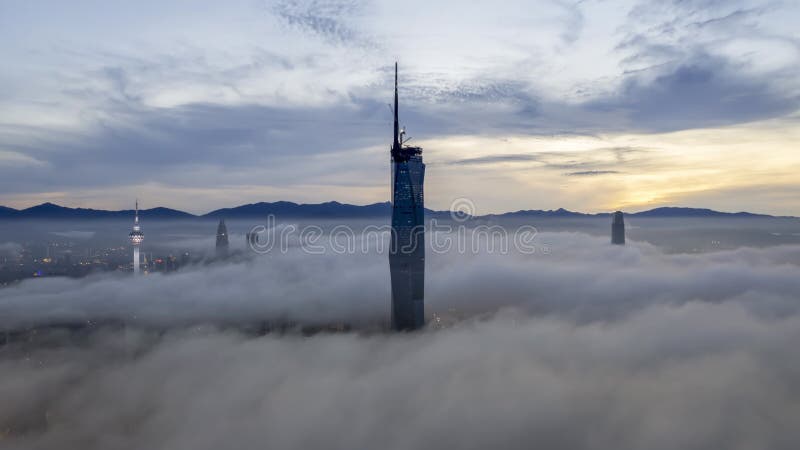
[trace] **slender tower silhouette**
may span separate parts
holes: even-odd
[[[391,147],[392,227],[390,250],[390,269],[392,290],[391,321],[393,329],[402,331],[418,329],[424,326],[424,274],[425,252],[424,217],[424,183],[425,165],[422,158],[422,148],[404,145],[405,130],[399,128],[398,70],[396,62],[395,67],[394,116],[393,142]]]
[[[228,256],[229,242],[227,230],[226,225],[224,219],[221,219],[218,225],[216,237],[216,254],[218,258],[224,258]]]
[[[138,198],[135,205],[135,218],[132,230],[129,234],[129,239],[133,247],[133,268],[134,274],[139,274],[140,270],[140,262],[139,247],[144,238],[144,235],[139,224],[138,209]]]
[[[625,229],[623,213],[621,211],[617,211],[613,214],[612,227],[612,236],[611,240],[612,244],[619,245],[625,245]]]

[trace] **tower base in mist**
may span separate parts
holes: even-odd
[[[410,331],[420,329],[425,325],[424,306],[424,257],[416,255],[400,255],[390,255],[390,268],[392,295],[391,310],[391,326],[394,331]]]
[[[137,246],[133,248],[133,270],[134,274],[139,274],[140,270],[140,258],[139,247]]]

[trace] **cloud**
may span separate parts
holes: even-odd
[[[65,231],[54,231],[50,233],[57,236],[64,237],[70,239],[81,240],[85,240],[89,239],[95,235],[95,231],[71,230]]]
[[[589,171],[581,171],[566,173],[565,176],[595,176],[612,174],[616,174],[620,173],[619,171],[609,170],[593,170]]]
[[[347,24],[359,11],[363,6],[357,1],[350,0],[340,1],[320,0],[305,1],[292,0],[278,2],[273,6],[273,10],[277,16],[284,20],[287,25],[321,37],[330,42],[352,45],[375,45],[370,43],[357,31]]]
[[[655,131],[668,131],[699,127],[709,127],[747,122],[786,115],[800,108],[800,97],[776,88],[766,81],[739,75],[740,69],[725,60],[707,55],[699,55],[693,60],[670,67],[660,67],[647,71],[653,81],[644,81],[641,74],[631,75],[622,85],[616,97],[592,101],[587,106],[591,109],[614,111],[627,110],[634,127]]]
[[[607,326],[578,326],[555,320],[516,320],[504,317],[439,332],[406,337],[336,335],[250,339],[228,334],[179,334],[160,337],[144,333],[98,336],[82,346],[50,350],[36,366],[13,359],[2,364],[7,382],[0,387],[6,400],[0,407],[0,420],[24,428],[27,435],[5,437],[14,448],[134,448],[168,446],[172,448],[246,448],[265,444],[273,448],[363,448],[379,443],[384,448],[487,448],[528,448],[532,440],[551,448],[674,448],[736,448],[742,441],[770,448],[792,448],[795,432],[796,364],[790,359],[777,363],[798,337],[797,318],[764,323],[732,307],[695,305],[675,310],[651,309],[622,324]],[[743,408],[725,408],[732,401]]]
[[[14,242],[2,242],[0,245],[0,255],[4,256],[13,257],[19,254],[23,250],[23,246],[21,244]]]
[[[273,184],[282,186],[297,180],[297,175],[285,176],[287,167],[297,164],[304,166],[306,177],[313,171],[314,156],[359,149],[382,142],[388,122],[382,120],[387,112],[369,103],[354,107],[328,108],[311,111],[253,106],[232,106],[193,105],[176,110],[144,110],[119,112],[124,123],[95,127],[78,136],[65,133],[48,133],[47,143],[40,147],[26,147],[27,152],[47,160],[48,164],[30,168],[24,178],[15,177],[13,167],[0,168],[0,173],[5,172],[3,187],[8,192],[27,192],[51,185],[54,177],[62,187],[91,187],[159,181],[177,185],[207,186],[211,181],[226,184],[251,184],[264,179],[264,171],[270,171],[270,167],[279,165],[283,167],[267,178]],[[220,174],[220,166],[227,170]]]
[[[777,247],[760,250],[747,249],[700,255],[666,255],[648,244],[632,245],[621,249],[608,246],[605,238],[567,233],[540,233],[536,241],[550,249],[550,254],[486,253],[485,241],[477,241],[476,254],[430,253],[427,258],[428,273],[426,302],[428,314],[480,314],[504,307],[519,308],[531,314],[557,315],[583,321],[619,319],[632,311],[659,304],[678,305],[693,302],[735,302],[757,313],[770,310],[795,311],[798,307],[793,297],[800,287],[795,273],[800,262],[800,247]],[[202,322],[234,322],[244,320],[286,320],[300,323],[385,322],[389,295],[387,255],[376,253],[375,242],[368,241],[370,252],[347,255],[333,254],[307,255],[295,243],[286,254],[276,254],[230,265],[197,266],[168,276],[154,275],[135,280],[130,277],[101,275],[82,280],[59,278],[26,281],[15,287],[0,290],[0,326],[7,329],[44,323],[112,319],[158,326]],[[204,240],[197,245],[211,245]],[[69,302],[63,295],[70,292]]]
[[[476,165],[500,163],[513,162],[526,162],[539,160],[538,155],[528,154],[507,154],[505,155],[496,155],[472,158],[456,160],[450,163],[456,165]]]
[[[532,442],[548,448],[600,449],[745,448],[794,449],[800,427],[796,413],[800,367],[793,356],[800,334],[799,281],[800,246],[749,248],[705,254],[666,254],[643,242],[615,248],[604,239],[574,233],[541,233],[536,240],[551,250],[545,254],[428,254],[426,310],[443,320],[416,334],[391,334],[372,331],[334,334],[250,336],[209,326],[148,331],[134,326],[79,336],[43,332],[24,342],[15,340],[1,350],[0,425],[4,445],[14,449],[65,448],[273,448],[529,448]],[[192,267],[169,276],[97,276],[79,280],[43,278],[0,290],[0,323],[4,327],[69,319],[121,318],[133,324],[170,327],[194,323],[231,323],[271,317],[308,323],[347,320],[371,322],[388,314],[388,272],[386,255],[307,255],[295,250],[246,262]]]
[[[542,151],[527,153],[515,153],[491,155],[448,161],[447,165],[490,165],[508,163],[533,163],[541,169],[557,169],[557,170],[582,168],[591,170],[574,171],[567,174],[577,176],[622,173],[615,168],[642,169],[653,164],[653,149],[629,146],[616,146],[612,147],[599,147],[576,151]]]
[[[798,63],[796,43],[787,45],[793,50],[782,51],[785,41],[781,36],[787,24],[785,18],[798,12],[795,8],[784,9],[782,4],[745,0],[730,2],[703,1],[651,3],[642,1],[631,8],[626,21],[619,30],[622,37],[615,47],[615,52],[621,56],[620,64],[625,70],[618,86],[604,98],[600,96],[587,102],[586,107],[626,113],[629,125],[636,129],[652,131],[667,131],[735,124],[784,116],[800,108],[797,83],[788,76]]]
[[[516,0],[497,5],[410,2],[294,1],[268,2],[165,6],[145,1],[137,8],[106,9],[48,3],[48,14],[22,5],[5,9],[2,58],[18,62],[0,79],[0,190],[13,195],[19,205],[53,192],[76,197],[91,191],[110,204],[113,198],[154,184],[175,203],[183,194],[203,198],[205,210],[228,205],[208,195],[208,187],[248,190],[254,194],[247,201],[286,199],[324,201],[319,195],[358,180],[359,188],[340,189],[346,202],[382,200],[389,120],[386,105],[391,99],[391,62],[401,60],[401,116],[417,142],[474,137],[534,137],[558,134],[605,136],[707,128],[787,116],[800,107],[800,88],[797,83],[798,45],[793,33],[798,11],[792,4],[751,1],[721,2],[625,2],[612,11],[597,2],[542,2],[535,8]],[[483,191],[499,191],[498,177],[473,177]],[[619,170],[613,167],[578,167],[566,171]],[[463,153],[464,164],[485,164]],[[458,20],[440,21],[458,10]],[[519,196],[514,207],[529,208]]]

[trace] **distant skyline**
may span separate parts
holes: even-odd
[[[636,211],[670,205],[800,216],[800,33],[800,6],[795,2],[734,1],[614,2],[506,2],[260,1],[220,2],[195,1],[122,3],[33,1],[0,3],[0,55],[6,61],[0,79],[0,205],[21,208],[48,201],[71,207],[126,209],[137,196],[146,207],[163,206],[195,213],[260,201],[375,203],[389,200],[388,159],[394,60],[401,61],[401,117],[415,143],[426,149],[426,207],[445,211],[456,197],[473,200],[478,215],[526,209],[566,209],[589,212]]]
[[[255,218],[262,219],[266,216],[273,215],[287,218],[300,217],[324,217],[354,218],[391,216],[392,205],[390,201],[363,205],[356,205],[334,201],[319,203],[298,203],[286,201],[262,202],[239,205],[196,213],[160,206],[139,209],[139,213],[151,217],[149,213],[154,213],[157,218],[198,218],[209,217],[215,220],[229,218]],[[48,202],[21,209],[12,209],[10,214],[4,205],[0,205],[0,219],[75,217],[89,219],[120,217],[126,219],[136,211],[134,209],[72,208]],[[723,211],[704,208],[691,208],[670,206],[647,209],[622,211],[627,215],[651,217],[680,217],[757,216],[777,218],[799,218],[796,216],[783,216],[763,214],[756,211]],[[614,213],[606,211],[595,213],[560,208],[556,209],[528,209],[486,214],[476,214],[472,217],[485,217],[495,215],[509,215],[528,214],[532,217],[543,214],[547,216],[569,215],[584,216],[611,217]],[[432,219],[443,214],[449,218],[454,210],[466,215],[465,210],[457,208],[450,210],[436,210],[424,208]]]

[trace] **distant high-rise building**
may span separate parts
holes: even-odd
[[[625,245],[625,227],[623,215],[622,211],[617,211],[613,214],[612,227],[612,236],[611,243],[617,245]]]
[[[393,330],[414,330],[424,326],[424,274],[425,252],[424,217],[424,183],[425,165],[422,158],[422,148],[404,145],[405,130],[400,131],[398,115],[398,80],[396,63],[395,69],[394,114],[394,133],[391,151],[392,227],[390,250],[390,268],[392,292],[391,319]]]
[[[138,274],[140,270],[140,262],[139,247],[143,240],[144,235],[139,224],[138,211],[138,199],[136,199],[135,210],[135,221],[132,230],[129,234],[129,239],[133,247],[133,268],[134,274]]]
[[[218,258],[224,258],[228,256],[228,251],[229,245],[228,234],[226,226],[224,219],[221,219],[218,225],[216,237],[216,254]]]

